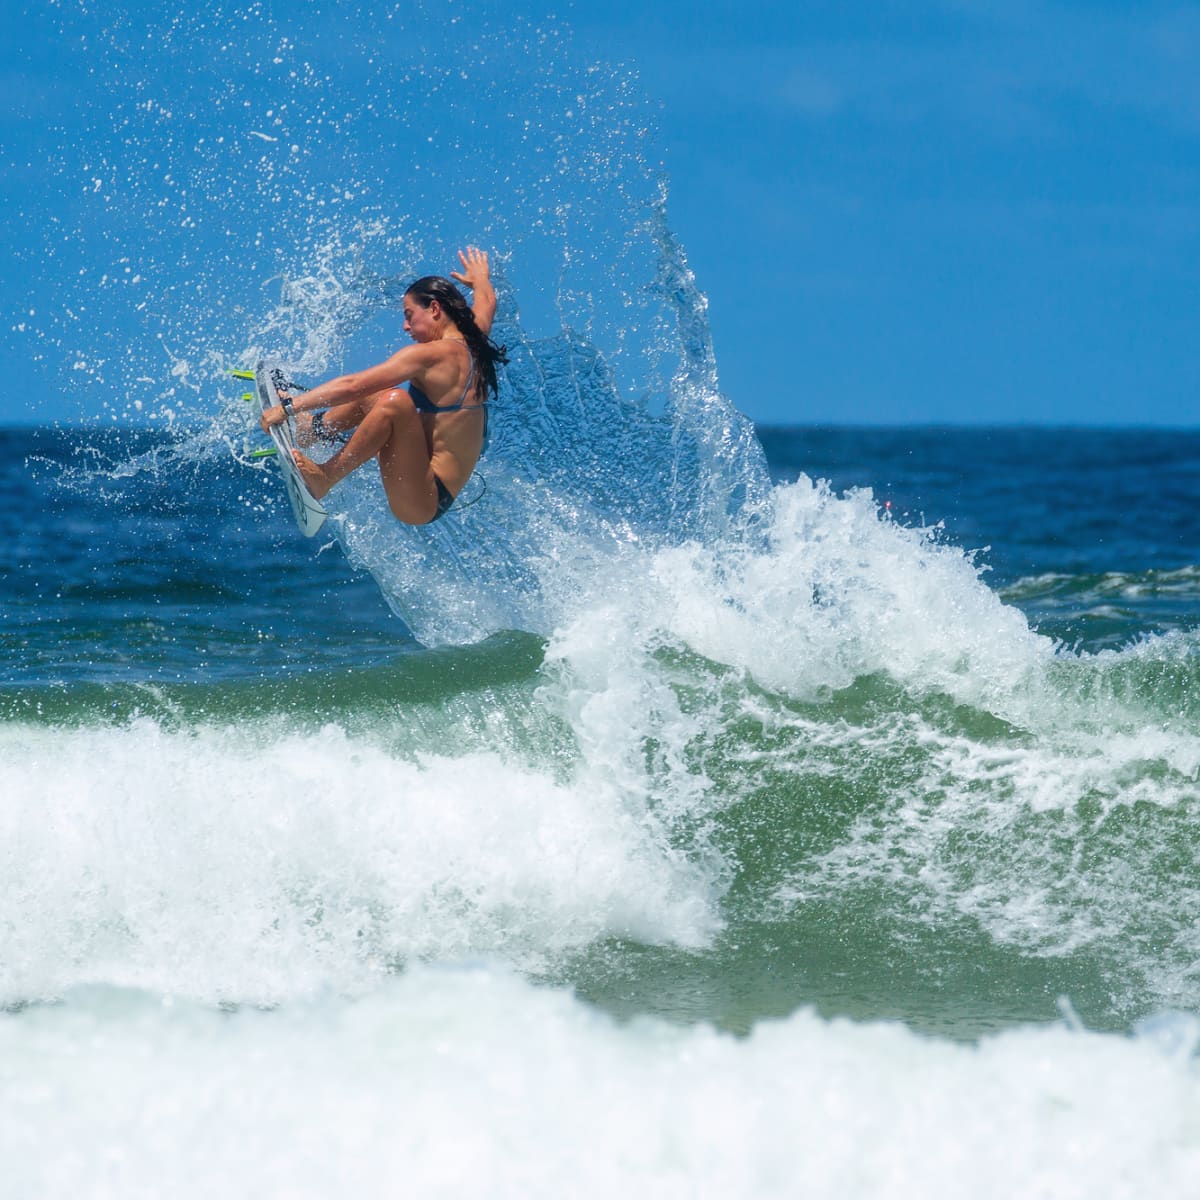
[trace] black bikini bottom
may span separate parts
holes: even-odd
[[[442,480],[435,473],[434,478],[438,495],[438,502],[436,512],[430,523],[439,519],[453,505],[455,497],[446,487]]]

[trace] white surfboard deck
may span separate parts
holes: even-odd
[[[282,423],[271,427],[269,433],[277,449],[277,459],[296,523],[305,537],[313,537],[328,517],[326,509],[309,491],[294,461],[292,452],[296,447],[290,417]],[[271,374],[279,364],[266,360],[260,360],[255,369],[256,387],[262,410],[279,405],[278,391]]]

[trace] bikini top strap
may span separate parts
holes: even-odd
[[[467,381],[465,385],[456,407],[460,409],[464,407],[482,407],[482,404],[465,405],[466,398],[471,391],[475,383],[476,375],[476,363],[473,355],[468,346],[468,352],[470,359],[471,366]]]

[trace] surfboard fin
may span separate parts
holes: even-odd
[[[262,448],[250,452],[248,457],[255,460],[262,459],[277,455],[277,449],[273,448]]]
[[[254,371],[250,371],[238,369],[229,369],[229,373],[232,377],[243,380],[254,381],[256,377]]]

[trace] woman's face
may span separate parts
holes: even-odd
[[[403,301],[404,329],[416,342],[435,340],[438,335],[440,308],[436,300],[431,303],[429,308],[423,308],[411,295],[406,295]]]

